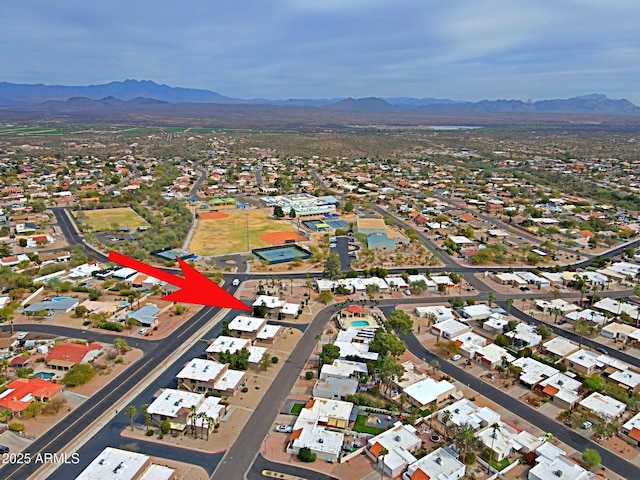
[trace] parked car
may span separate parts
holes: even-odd
[[[593,425],[594,424],[590,421],[585,421],[582,425],[582,429],[586,429],[584,430],[591,428]]]
[[[148,329],[146,326],[145,328],[141,328],[138,333],[141,335],[147,334],[145,333],[149,330]]]
[[[602,347],[598,347],[596,350],[601,353],[607,355],[608,355],[608,350],[606,350],[606,349]]]
[[[9,447],[8,447],[4,445],[0,445],[0,454],[8,454],[10,451]]]
[[[240,282],[241,281],[237,278],[232,281],[232,286],[239,286]]]
[[[292,426],[282,424],[277,426],[276,426],[275,430],[276,432],[285,433],[291,433],[292,431]]]
[[[411,291],[407,289],[406,289],[402,291],[404,292],[403,293],[407,296],[411,296]]]
[[[452,357],[451,356],[451,360],[455,362],[456,361],[460,360],[463,357],[459,354],[457,354]]]

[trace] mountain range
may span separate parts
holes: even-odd
[[[640,108],[626,99],[611,99],[601,94],[593,94],[564,99],[554,99],[529,102],[518,100],[485,100],[477,102],[466,102],[446,99],[401,97],[387,98],[371,97],[367,98],[297,99],[269,100],[260,98],[248,99],[231,98],[209,90],[174,87],[158,84],[152,81],[126,80],[98,85],[72,86],[36,84],[19,84],[0,82],[0,108],[7,110],[46,111],[56,112],[84,110],[129,108],[159,104],[207,104],[297,106],[318,108],[339,112],[387,113],[403,113],[441,115],[450,115],[488,113],[512,113],[640,115]]]

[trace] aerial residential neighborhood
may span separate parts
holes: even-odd
[[[362,157],[283,156],[230,135],[187,137],[176,131],[172,142],[203,143],[202,159],[146,156],[133,142],[111,151],[103,144],[67,144],[68,156],[19,155],[9,139],[3,143],[3,176],[1,309],[4,333],[0,341],[4,385],[0,397],[5,428],[0,440],[11,452],[27,452],[72,422],[66,452],[101,451],[97,458],[80,457],[74,476],[94,479],[104,465],[153,478],[205,478],[238,468],[293,472],[307,478],[487,478],[623,478],[635,469],[640,457],[640,362],[636,351],[640,344],[640,261],[637,212],[506,175],[468,169],[465,162],[483,155],[470,149],[463,158],[446,148],[407,151],[378,161]],[[178,274],[178,259],[189,263],[243,302],[250,312],[201,307],[164,298],[177,290],[170,282],[108,260],[112,250]],[[515,158],[502,167],[528,166],[531,172],[555,168],[552,158],[533,161]],[[254,453],[228,464],[239,448]]]

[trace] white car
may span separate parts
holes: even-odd
[[[277,426],[276,426],[275,430],[276,432],[285,433],[291,433],[292,431],[292,426],[282,424]]]
[[[454,362],[459,360],[463,357],[459,354],[457,354],[452,357],[451,356],[451,361],[455,361]]]
[[[148,328],[144,327],[146,328],[142,328],[137,332],[141,335],[144,335],[148,330]]]
[[[241,281],[237,278],[232,281],[232,286],[239,286],[240,282]]]

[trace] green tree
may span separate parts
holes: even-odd
[[[345,213],[349,213],[353,212],[354,208],[354,205],[352,201],[350,200],[349,200],[343,205],[342,210]]]
[[[576,331],[580,336],[580,347],[582,347],[582,344],[584,335],[591,331],[591,327],[586,320],[578,320],[574,322],[573,327],[574,331]]]
[[[132,432],[134,429],[133,423],[133,419],[137,414],[138,412],[136,407],[134,406],[136,405],[130,405],[125,409],[124,414],[129,416],[130,420],[130,425]]]
[[[337,345],[329,344],[324,344],[320,353],[320,366],[327,364],[332,364],[334,360],[340,357],[340,349]]]
[[[495,294],[493,292],[489,292],[488,295],[488,300],[489,306],[490,308],[495,300]]]
[[[303,447],[299,449],[298,455],[297,455],[299,460],[306,463],[310,463],[315,462],[316,458],[317,458],[316,454],[311,451],[309,447]]]
[[[327,279],[334,280],[338,280],[341,276],[341,266],[340,259],[338,254],[332,251],[328,256],[325,262],[325,267],[323,273],[323,277]]]
[[[589,390],[599,392],[603,390],[605,383],[604,379],[598,374],[594,374],[593,376],[587,377],[583,380],[583,387]]]
[[[549,327],[541,323],[536,328],[536,333],[537,333],[542,336],[543,340],[548,338],[553,334],[553,330]]]
[[[440,362],[436,359],[434,359],[430,361],[429,364],[432,368],[433,373],[435,374],[436,370],[440,370],[441,368]]]
[[[597,450],[589,448],[586,448],[582,454],[582,458],[589,468],[592,469],[598,466],[601,462],[601,457]]]
[[[320,293],[318,297],[319,301],[326,304],[330,303],[333,299],[333,295],[328,291],[324,291]]]
[[[398,361],[396,357],[386,356],[381,358],[378,363],[379,365],[379,374],[381,383],[385,386],[387,391],[388,391],[392,381],[396,380],[398,381],[402,380],[402,377],[405,372],[404,367]]]
[[[275,218],[280,219],[284,217],[285,215],[285,214],[281,206],[277,205],[274,208],[273,214]]]
[[[289,212],[289,217],[293,219],[294,217],[295,219],[297,215],[295,209],[291,208]]]
[[[492,433],[491,450],[490,450],[488,471],[489,475],[491,472],[490,467],[492,462],[494,445],[495,440],[497,437],[497,432],[499,432],[501,428],[499,424],[498,423],[494,423],[491,428],[492,429]]]
[[[88,312],[88,310],[85,306],[81,305],[78,305],[75,309],[75,314],[77,318],[81,318],[85,316]]]
[[[385,326],[388,330],[392,331],[398,335],[402,335],[407,334],[411,332],[413,328],[413,321],[408,314],[401,310],[394,310],[389,316]]]
[[[404,353],[407,345],[394,334],[380,331],[376,331],[374,339],[370,344],[370,350],[377,353],[382,356],[391,355],[395,357],[398,357]]]

